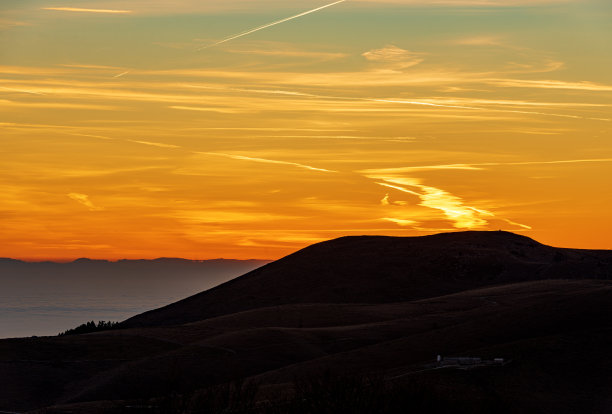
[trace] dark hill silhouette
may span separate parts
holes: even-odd
[[[122,327],[169,325],[191,322],[226,314],[267,306],[302,303],[389,303],[438,296],[486,286],[545,279],[608,279],[612,277],[612,252],[556,248],[543,245],[527,237],[501,231],[469,231],[418,237],[355,236],[341,238],[313,245],[216,287],[167,306],[138,315],[123,322]]]
[[[347,237],[316,244],[222,285],[163,308],[133,317],[116,329],[80,335],[0,340],[0,411],[21,412],[40,408],[36,413],[70,412],[74,414],[144,412],[171,414],[220,413],[295,413],[358,412],[332,402],[337,396],[370,393],[377,404],[389,397],[400,402],[398,410],[366,412],[523,413],[610,413],[612,406],[612,279],[612,252],[562,249],[542,245],[526,237],[503,232],[466,232],[411,238],[375,237]],[[224,395],[218,388],[231,381],[255,381],[260,387],[254,398],[258,406],[224,406],[215,410],[196,405],[199,395]],[[466,370],[435,368],[436,354],[511,360],[507,365]],[[324,380],[327,369],[354,378],[379,378],[384,389],[355,389],[346,383]],[[322,405],[314,410],[294,410],[285,402],[294,395],[298,405],[308,401]],[[300,379],[310,379],[310,388],[323,390],[323,394],[300,397]],[[169,401],[177,402],[172,410],[162,405]]]

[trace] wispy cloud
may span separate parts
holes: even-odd
[[[119,108],[112,106],[99,105],[91,104],[69,103],[57,102],[22,102],[6,100],[0,100],[0,106],[12,107],[37,108],[62,109],[72,109],[95,110],[104,110],[113,111]]]
[[[226,52],[238,54],[254,55],[265,57],[280,57],[303,58],[308,59],[311,63],[313,60],[324,61],[345,58],[353,56],[349,53],[337,51],[321,50],[321,46],[317,46],[313,51],[313,46],[305,46],[297,45],[293,42],[289,42],[265,40],[245,40],[240,46],[236,46],[223,50]],[[200,44],[205,40],[199,39],[193,39]]]
[[[128,14],[133,12],[130,10],[124,10],[102,9],[92,9],[84,8],[62,7],[47,7],[42,10],[59,11],[71,12],[88,13],[95,13],[118,14]]]
[[[28,90],[24,89],[19,89],[4,87],[0,87],[0,89],[12,92],[17,92],[27,94],[41,95],[45,95],[44,93],[33,91]]]
[[[127,141],[140,144],[145,145],[163,148],[177,149],[181,148],[180,146],[169,144],[154,142],[140,140],[136,140],[129,139],[125,140]]]
[[[291,216],[287,216],[262,212],[246,211],[237,211],[215,210],[210,210],[188,211],[177,211],[173,213],[173,216],[182,220],[194,223],[209,223],[213,224],[218,223],[239,223],[262,222],[262,221],[269,222],[290,218],[296,218]]]
[[[585,81],[581,82],[575,82],[555,80],[533,80],[511,79],[488,79],[484,82],[491,84],[504,87],[533,88],[550,89],[559,89],[576,90],[602,92],[607,92],[612,91],[612,85],[603,84]]]
[[[432,170],[482,170],[482,168],[471,164],[443,164],[441,165],[428,165],[420,166],[406,167],[383,169],[371,169],[359,171],[362,173],[367,174],[394,173],[403,173],[423,171]]]
[[[533,227],[524,224],[518,223],[508,219],[501,219],[504,221],[508,223],[509,224],[520,227],[526,230],[531,230],[532,228]]]
[[[113,138],[105,136],[89,134],[75,133],[65,133],[68,135],[85,137],[92,138],[94,138],[102,140],[115,140],[115,138]]]
[[[86,207],[91,211],[99,211],[104,209],[102,208],[94,205],[91,200],[90,200],[88,195],[80,193],[70,193],[66,195],[73,200],[81,204]]]
[[[291,20],[313,13],[321,10],[335,5],[346,1],[348,0],[341,0],[313,9],[309,10],[293,16],[286,18],[270,23],[248,30],[224,39],[214,43],[210,45],[203,46],[197,49],[198,51],[213,47],[230,41],[256,32]]]
[[[457,196],[440,189],[422,184],[419,179],[411,178],[406,178],[391,176],[370,176],[370,178],[381,180],[375,183],[379,185],[417,196],[421,201],[419,205],[425,207],[441,211],[447,219],[453,222],[454,227],[462,229],[479,228],[486,226],[489,222],[483,217],[491,217],[495,214],[483,209],[478,209],[464,204],[463,200]],[[417,192],[408,188],[414,188]]]
[[[179,110],[187,111],[206,112],[212,112],[226,114],[231,114],[244,113],[247,111],[236,109],[225,108],[205,107],[195,107],[189,106],[173,105],[168,108]]]
[[[398,47],[393,45],[388,45],[383,48],[371,50],[362,54],[368,61],[387,64],[399,68],[408,68],[422,63],[424,59],[421,56],[421,54],[415,53]]]
[[[479,36],[474,36],[456,39],[451,42],[454,44],[470,46],[501,46],[505,45],[501,37],[493,35],[481,35]]]
[[[577,159],[561,160],[539,161],[504,162],[471,163],[467,164],[441,164],[427,165],[381,169],[369,169],[358,172],[368,175],[385,174],[397,174],[424,171],[449,170],[483,170],[487,167],[506,166],[548,165],[563,164],[599,163],[608,163],[612,162],[612,158],[594,158],[592,159]]]
[[[199,154],[206,155],[219,156],[232,159],[256,162],[263,163],[284,165],[288,165],[300,168],[314,171],[327,172],[338,172],[336,171],[330,170],[293,162],[275,160],[253,157],[244,156],[224,153],[212,152],[196,152]]]
[[[401,226],[411,226],[417,224],[417,222],[413,220],[405,219],[393,218],[385,217],[380,219],[384,221],[392,222]]]
[[[271,56],[292,57],[327,60],[339,59],[351,56],[347,53],[333,52],[311,51],[299,50],[291,50],[283,49],[279,50],[253,49],[236,49],[227,51],[231,53],[249,54],[263,56]]]
[[[0,17],[0,29],[5,29],[13,27],[28,26],[31,24],[25,22],[13,20],[1,19]]]
[[[557,4],[573,2],[577,2],[579,0],[351,0],[357,2],[380,4],[396,4],[422,6],[466,6],[489,7],[507,7],[530,6],[534,6],[552,4]]]

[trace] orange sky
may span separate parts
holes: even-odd
[[[2,142],[0,217],[1,256],[32,259],[184,257],[198,259],[222,257],[275,259],[314,242],[345,235],[372,234],[415,236],[443,231],[497,229],[518,232],[555,246],[612,249],[612,185],[611,105],[612,101],[611,4],[597,0],[486,1],[456,0],[429,2],[415,0],[322,2],[309,0],[293,4],[271,0],[189,1],[7,1],[0,4],[0,135]]]

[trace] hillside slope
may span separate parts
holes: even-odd
[[[612,252],[555,248],[543,245],[529,238],[506,232],[482,232],[470,231],[419,237],[395,237],[367,236],[345,237],[313,245],[214,288],[170,305],[138,315],[124,322],[123,327],[154,326],[179,324],[266,306],[302,303],[385,303],[419,299],[443,295],[480,287],[552,278],[563,279],[612,279]]]
[[[55,404],[69,404],[57,412],[87,413],[100,411],[80,411],[77,404],[110,401],[138,401],[175,392],[186,393],[236,380],[251,379],[260,385],[265,397],[290,394],[294,378],[311,378],[328,371],[351,375],[377,375],[390,382],[409,381],[408,389],[415,389],[414,381],[422,377],[429,394],[450,398],[446,393],[473,393],[476,399],[489,398],[492,391],[501,395],[502,401],[516,406],[515,412],[575,412],[577,406],[592,412],[586,404],[605,403],[606,391],[612,386],[612,359],[607,355],[612,342],[612,282],[592,280],[547,280],[476,289],[434,298],[391,304],[359,305],[345,304],[291,305],[247,311],[184,325],[128,329],[68,337],[15,339],[0,341],[0,392],[0,410],[19,411]],[[472,375],[426,370],[437,354],[489,358],[502,357],[513,361],[510,365]]]
[[[301,386],[299,381],[314,379],[310,384],[322,384],[328,371],[354,378],[378,378],[389,393],[375,394],[374,401],[401,396],[401,412],[488,413],[494,412],[605,413],[612,412],[612,358],[609,354],[612,341],[612,252],[560,249],[539,244],[528,238],[504,232],[466,232],[413,238],[371,237],[348,237],[317,244],[212,289],[173,304],[129,319],[119,329],[82,335],[0,340],[0,411],[20,412],[43,408],[43,412],[86,414],[131,412],[127,407],[157,407],[169,398],[193,398],[201,393],[215,396],[224,383],[252,381],[258,385],[257,403],[272,404],[270,413],[339,412],[338,408],[319,411],[292,411],[282,405]],[[506,359],[509,365],[461,370],[431,366],[437,354]],[[346,383],[339,382],[339,392],[326,395],[322,402],[327,404],[346,390]],[[186,411],[254,413],[226,407],[218,410]],[[155,413],[186,413],[159,408]]]

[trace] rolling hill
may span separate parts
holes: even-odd
[[[104,413],[136,412],[128,407],[150,407],[143,411],[167,414],[200,412],[285,413],[361,412],[570,413],[577,412],[604,413],[612,411],[612,356],[612,252],[563,249],[544,246],[528,238],[505,232],[463,232],[411,238],[373,237],[347,237],[316,244],[217,287],[162,308],[125,320],[119,329],[83,335],[2,340],[0,346],[0,410],[20,412],[45,408],[39,412]],[[466,369],[436,367],[436,355],[505,359],[507,364]],[[253,393],[243,384],[257,384]]]
[[[511,233],[510,232],[476,232],[446,233],[421,237],[387,237],[377,236],[345,237],[313,245],[216,287],[165,307],[138,315],[124,322],[124,327],[151,326],[184,323],[265,306],[302,303],[386,303],[427,298],[480,287],[534,280],[573,278],[612,279],[612,253],[608,251],[596,251],[554,248],[540,244],[529,238]]]

